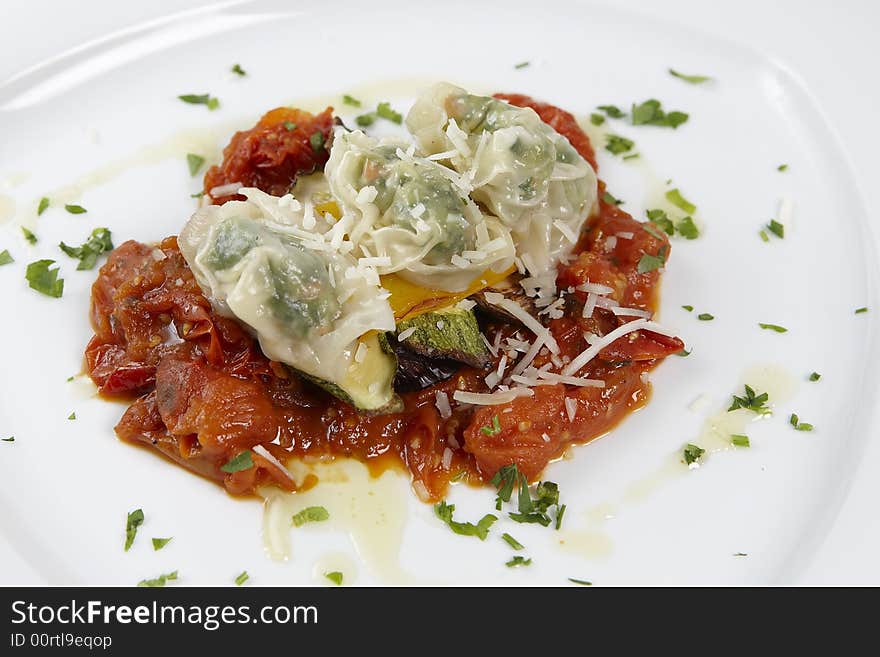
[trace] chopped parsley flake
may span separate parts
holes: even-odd
[[[13,436],[11,436],[6,438],[0,439],[1,440],[4,442],[15,442],[15,437]]]
[[[367,127],[373,124],[376,118],[376,114],[371,112],[357,116],[355,120],[357,124],[362,127]]]
[[[69,420],[76,420],[76,416],[75,412],[73,412],[66,418]]]
[[[769,242],[769,237],[764,229],[759,232],[759,235],[764,243]]]
[[[777,168],[778,171],[783,172],[787,171],[789,165],[787,164],[780,164]]]
[[[313,133],[309,138],[310,144],[314,152],[319,152],[323,148],[325,143],[325,139],[324,135],[322,131],[318,130]]]
[[[642,228],[652,236],[657,239],[663,241],[665,240],[664,236],[660,233],[649,223],[642,222]]]
[[[88,212],[85,208],[79,205],[73,204],[66,204],[64,207],[67,212],[73,214],[82,214]]]
[[[150,540],[152,540],[152,544],[154,551],[160,550],[166,546],[172,539],[171,537],[165,538],[155,538],[155,537]]]
[[[328,511],[323,506],[311,506],[303,509],[291,517],[294,526],[299,527],[310,522],[321,522],[329,520],[330,516]]]
[[[560,528],[562,515],[566,506],[559,506],[559,493],[557,484],[549,481],[540,482],[536,488],[536,499],[532,501],[526,478],[522,476],[520,482],[520,486],[518,494],[518,513],[509,513],[510,519],[522,523],[536,523],[546,527],[550,524],[551,519],[548,513],[551,506],[556,506],[556,529]]]
[[[221,471],[228,473],[233,473],[249,469],[253,466],[252,454],[250,450],[245,450],[234,457],[221,467]]]
[[[633,125],[652,125],[656,126],[676,128],[687,121],[689,117],[687,113],[676,111],[666,113],[662,108],[660,101],[653,99],[649,99],[640,104],[633,104],[631,108],[631,119]]]
[[[38,216],[42,215],[45,210],[49,207],[50,203],[50,199],[47,197],[42,197],[39,202],[37,210],[37,214]]]
[[[36,244],[38,240],[35,234],[22,225],[21,230],[24,237],[27,242],[32,245]]]
[[[862,307],[857,309],[854,311],[854,314],[863,314],[868,312],[868,308],[866,307]]]
[[[236,62],[231,69],[231,73],[232,72],[242,77],[247,75],[246,71],[238,64]]]
[[[605,149],[615,155],[621,154],[630,151],[634,145],[633,141],[624,137],[614,134],[606,134],[606,142]]]
[[[710,321],[714,320],[714,316],[712,314],[708,313],[699,313],[701,314],[697,315],[697,319],[701,321]]]
[[[194,177],[198,172],[204,163],[206,158],[195,154],[189,153],[186,156],[189,170],[190,174]]]
[[[106,252],[112,251],[114,247],[111,238],[111,232],[106,228],[97,228],[93,230],[89,239],[79,247],[72,247],[68,246],[63,242],[59,243],[59,248],[67,255],[80,261],[76,270],[89,270],[93,269],[99,256]]]
[[[143,524],[144,520],[144,512],[140,508],[128,513],[126,523],[126,538],[124,547],[124,551],[128,551],[134,542],[137,532],[139,526]]]
[[[675,229],[673,222],[668,217],[665,211],[661,209],[652,209],[647,211],[647,216],[650,222],[654,224],[668,235],[674,235]]]
[[[209,94],[184,94],[177,97],[184,102],[190,104],[201,104],[207,106],[208,109],[212,111],[219,107],[219,100]]]
[[[515,550],[520,550],[524,549],[524,546],[508,533],[502,534],[502,538],[509,546]]]
[[[592,586],[592,582],[590,581],[573,578],[568,578],[568,582],[569,581],[576,584],[584,586]]]
[[[695,308],[691,305],[683,305],[682,308],[689,312],[692,312],[694,309]]]
[[[286,121],[282,123],[284,127],[287,131],[292,131],[296,129],[298,125],[290,121]]]
[[[597,126],[601,126],[605,121],[605,117],[600,114],[596,113],[590,113],[590,121],[593,125]]]
[[[701,459],[706,450],[694,444],[688,443],[683,450],[684,459],[687,465],[691,465]]]
[[[691,216],[686,216],[680,220],[676,226],[676,228],[679,234],[689,240],[695,239],[699,237],[699,230]]]
[[[798,415],[793,413],[790,415],[789,422],[790,424],[795,430],[809,432],[814,430],[813,424],[800,422]]]
[[[59,268],[49,269],[56,261],[48,259],[44,259],[30,263],[27,267],[25,277],[29,284],[29,287],[41,293],[54,298],[59,298],[63,295],[64,281],[58,278]]]
[[[498,415],[494,415],[492,419],[492,426],[485,426],[481,427],[481,431],[484,435],[491,436],[497,435],[501,430]]]
[[[556,530],[560,527],[565,506],[559,504],[559,493],[557,484],[549,481],[541,482],[536,486],[536,499],[532,499],[527,478],[520,472],[515,464],[510,464],[499,469],[491,481],[492,485],[498,489],[496,500],[496,510],[501,510],[502,503],[510,501],[514,487],[518,486],[518,513],[509,513],[509,517],[513,520],[520,523],[537,523],[545,527],[549,526],[552,521],[548,512],[552,506],[556,506]]]
[[[522,69],[530,66],[530,62],[528,61],[524,61],[519,63],[514,66],[515,69]]]
[[[809,381],[814,382],[815,382],[819,381],[821,377],[820,373],[813,371],[809,376]]]
[[[631,153],[633,154],[626,155],[621,158],[626,161],[638,158],[640,157],[640,153]]]
[[[606,191],[603,195],[603,201],[608,204],[619,206],[625,202],[615,197]]]
[[[14,258],[10,254],[8,250],[3,250],[0,254],[0,266],[10,264],[14,262]]]
[[[657,255],[646,254],[648,253],[642,255],[637,266],[637,271],[640,273],[646,273],[663,267],[666,261],[666,258],[668,254],[668,246],[664,244],[658,251]]]
[[[532,561],[531,558],[525,558],[520,555],[516,555],[510,560],[505,563],[506,567],[514,567],[525,566],[530,565]]]
[[[596,108],[604,112],[610,118],[622,118],[626,116],[626,113],[621,110],[617,107],[613,105],[603,105]]]
[[[235,579],[234,581],[237,586],[242,586],[249,578],[247,571],[242,571]]]
[[[784,225],[774,219],[772,219],[767,226],[767,229],[775,235],[780,238],[784,238]]]
[[[749,385],[745,385],[744,390],[745,394],[742,398],[733,394],[731,407],[727,408],[729,412],[739,409],[743,409],[748,410],[760,415],[771,415],[771,411],[766,405],[769,399],[768,393],[757,394]]]
[[[684,349],[674,353],[674,355],[681,357],[685,357],[689,356],[692,352],[693,351],[688,351]]]
[[[457,534],[465,536],[476,536],[482,541],[486,539],[489,529],[498,518],[491,514],[486,514],[480,519],[476,525],[469,522],[459,522],[453,520],[453,514],[455,509],[455,505],[448,505],[444,500],[434,506],[434,511],[438,518],[444,522]]]
[[[567,508],[567,505],[563,504],[561,506],[557,506],[557,512],[555,522],[555,529],[558,530],[561,528],[562,520],[565,512]]]
[[[740,447],[750,447],[750,441],[748,435],[736,434],[732,434],[730,438],[733,445]]]
[[[689,201],[685,199],[678,188],[671,189],[665,193],[665,198],[673,205],[690,215],[695,214],[697,207]]]
[[[772,324],[766,323],[758,323],[759,327],[766,330],[771,330],[778,333],[787,333],[788,329],[779,325]]]
[[[667,71],[673,76],[691,84],[701,84],[711,80],[711,77],[702,75],[689,75],[678,72],[671,68]]]
[[[362,105],[361,101],[346,93],[343,97],[343,103],[350,106],[357,107],[361,107]]]
[[[377,106],[376,111],[376,115],[381,118],[383,118],[397,124],[401,124],[403,118],[401,114],[393,109],[388,102],[380,102]]]
[[[501,510],[502,503],[510,501],[514,486],[516,485],[522,475],[518,471],[516,464],[510,464],[499,469],[493,477],[490,483],[495,486],[498,491],[496,498],[496,510]]]
[[[200,191],[190,195],[190,198],[199,198],[203,196],[204,196],[205,192],[204,191]]]
[[[137,587],[164,587],[168,581],[176,580],[178,577],[178,572],[176,570],[170,573],[160,575],[154,579],[148,579],[142,580],[138,583]]]
[[[324,577],[338,586],[342,585],[343,579],[343,573],[339,571],[332,571],[324,574]]]

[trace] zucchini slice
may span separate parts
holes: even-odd
[[[397,368],[397,359],[387,340],[384,333],[375,333],[364,337],[359,341],[365,346],[366,352],[361,362],[352,362],[343,380],[335,383],[298,371],[299,375],[365,414],[374,415],[395,413],[403,410],[403,402],[393,389],[393,385]]]
[[[414,352],[431,359],[452,359],[479,368],[486,368],[491,361],[490,354],[484,342],[475,316],[472,311],[462,309],[453,305],[419,315],[411,319],[399,321],[397,325],[397,335],[414,328],[402,342],[405,347]]]

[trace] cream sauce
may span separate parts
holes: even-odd
[[[0,194],[0,224],[10,221],[16,215],[16,202],[12,197],[4,194]]]
[[[315,584],[330,586],[335,586],[336,584],[327,578],[327,574],[337,572],[342,573],[342,579],[341,586],[351,585],[356,582],[358,572],[358,568],[354,559],[349,555],[342,552],[328,552],[319,558],[313,566],[312,575]]]
[[[773,416],[762,416],[743,409],[729,411],[729,396],[722,406],[706,417],[699,434],[690,442],[706,450],[700,462],[688,466],[683,459],[682,448],[670,455],[654,470],[628,483],[618,498],[595,505],[580,514],[585,527],[567,530],[560,541],[560,546],[563,550],[591,558],[602,558],[608,556],[612,545],[611,538],[601,529],[605,523],[619,515],[621,509],[644,502],[670,482],[688,474],[689,470],[703,467],[707,460],[722,453],[751,448],[737,447],[731,443],[731,434],[748,435],[748,429],[754,422],[768,419]],[[778,364],[762,364],[746,369],[734,393],[742,397],[743,386],[748,383],[758,395],[767,391],[769,398],[768,406],[772,409],[791,400],[798,388],[798,380]],[[706,400],[702,395],[700,401]]]
[[[413,578],[400,567],[399,553],[407,517],[407,503],[411,494],[407,480],[397,472],[388,470],[378,477],[373,477],[366,466],[354,459],[337,459],[329,462],[306,463],[300,460],[292,460],[288,466],[296,482],[301,485],[309,475],[317,476],[319,483],[314,487],[290,494],[273,487],[262,488],[259,492],[265,499],[263,534],[266,551],[274,559],[286,560],[294,554],[297,534],[334,529],[347,532],[362,562],[384,582],[398,584],[411,583]],[[308,506],[322,506],[328,510],[329,521],[293,527],[291,517]],[[339,560],[329,555],[318,562],[323,569],[325,560],[339,565]],[[349,566],[345,567],[331,567],[346,574],[355,571]]]

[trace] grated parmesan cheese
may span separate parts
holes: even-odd
[[[505,310],[521,322],[546,344],[552,353],[559,353],[559,348],[558,344],[550,331],[512,300],[506,299],[502,294],[487,292],[483,295],[487,302]]]
[[[650,320],[640,318],[622,325],[599,339],[582,352],[569,363],[562,372],[563,375],[571,375],[578,371],[596,356],[603,349],[625,335],[641,329],[647,330],[670,337],[675,337],[675,333]]]
[[[358,259],[358,264],[363,267],[390,267],[392,263],[390,256],[376,256],[372,257],[364,257]]]
[[[560,220],[555,220],[553,224],[563,235],[571,244],[575,244],[577,242],[578,236],[570,227]]]
[[[442,419],[447,419],[451,417],[452,411],[448,396],[445,392],[438,390],[435,393],[435,405]]]
[[[569,422],[573,422],[576,416],[577,412],[578,404],[576,399],[566,397],[564,402]]]
[[[645,318],[649,318],[653,315],[651,312],[646,310],[626,307],[612,307],[611,310],[614,315],[621,316],[632,316]]]
[[[578,371],[590,361],[604,348],[610,345],[619,338],[627,334],[638,330],[645,327],[648,321],[644,319],[638,319],[620,326],[598,340],[582,352],[569,363],[562,372],[563,375],[571,375]]]
[[[519,397],[531,396],[535,393],[529,388],[514,388],[516,389],[504,390],[488,394],[484,393],[476,393],[457,390],[453,393],[453,398],[458,402],[476,405],[495,405],[508,403]]]
[[[583,308],[582,315],[583,318],[590,318],[592,317],[598,300],[598,296],[592,292],[587,293],[587,298]]]
[[[366,344],[362,342],[360,342],[355,352],[354,357],[354,361],[357,363],[362,363],[365,359],[367,354],[368,348]]]
[[[576,288],[577,290],[589,293],[592,293],[598,296],[604,296],[611,293],[615,290],[611,287],[587,281]]]
[[[212,198],[217,198],[230,195],[237,194],[239,190],[243,186],[241,182],[233,182],[212,188],[208,193]]]
[[[284,475],[292,482],[293,479],[288,470],[282,465],[280,461],[276,458],[264,447],[258,444],[252,447],[253,452],[272,464]]]

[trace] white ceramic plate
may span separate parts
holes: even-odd
[[[861,202],[841,152],[806,90],[782,68],[749,49],[693,31],[620,12],[565,3],[543,3],[540,21],[531,2],[506,3],[505,10],[447,1],[442,12],[408,3],[315,3],[253,2],[158,22],[71,53],[0,86],[0,249],[9,248],[17,263],[0,268],[0,289],[6,310],[0,331],[5,356],[0,395],[0,433],[17,438],[0,446],[0,524],[3,538],[43,582],[55,584],[126,584],[178,568],[182,584],[227,584],[245,568],[254,584],[321,584],[325,570],[344,570],[347,583],[566,584],[569,576],[605,584],[664,583],[765,583],[793,581],[827,533],[863,450],[877,383],[870,314],[854,315],[854,308],[876,305],[869,288],[874,256]],[[663,285],[662,322],[679,330],[694,353],[687,359],[671,358],[652,374],[655,391],[651,403],[607,436],[548,468],[545,477],[558,482],[568,509],[563,533],[499,520],[486,542],[453,534],[410,494],[401,476],[361,483],[357,467],[347,473],[349,484],[327,482],[308,496],[336,511],[334,523],[280,532],[291,541],[289,559],[272,559],[261,532],[265,519],[259,503],[232,500],[217,487],[115,438],[112,429],[125,407],[96,399],[85,382],[66,380],[81,368],[81,352],[89,337],[88,296],[96,272],[82,273],[55,246],[60,240],[79,244],[96,225],[110,227],[116,240],[155,240],[177,232],[194,207],[184,153],[196,152],[215,159],[230,134],[279,104],[339,102],[342,93],[353,93],[369,104],[386,99],[402,110],[418,89],[440,78],[480,89],[528,93],[585,116],[598,104],[662,99],[666,108],[688,111],[692,119],[676,131],[612,123],[614,131],[634,139],[642,158],[626,164],[601,151],[600,175],[636,218],[662,196],[667,178],[698,206],[704,236],[693,242],[676,241]],[[772,391],[776,401],[774,418],[748,425],[752,448],[712,452],[700,468],[689,470],[677,461],[685,442],[707,443],[703,424],[723,410],[745,381]],[[26,288],[24,264],[45,257],[59,260],[66,286],[63,300],[48,299]],[[493,509],[493,492],[458,487],[449,494],[460,518],[474,520]],[[795,203],[785,239],[763,243],[756,233],[776,212],[781,197]],[[148,517],[131,552],[122,552],[126,512],[141,506]],[[531,567],[506,569],[512,551],[498,537],[507,530],[526,546]],[[176,101],[177,94],[208,92],[222,99],[217,112]],[[713,84],[692,87],[666,74],[666,67],[715,76]],[[817,427],[813,433],[796,432],[786,422],[791,411]],[[41,240],[34,248],[22,241],[18,224],[31,225]],[[86,215],[69,215],[57,206],[73,200],[89,209]],[[55,206],[36,220],[36,200],[48,193]],[[160,553],[148,544],[152,536],[175,537]],[[758,329],[758,321],[785,325],[785,335]],[[228,73],[235,62],[249,71],[244,79]],[[451,18],[466,13],[471,28],[463,30]],[[425,34],[435,37],[442,47],[425,48]],[[710,312],[716,320],[700,323],[697,312]],[[806,382],[811,371],[822,372],[820,383]]]

